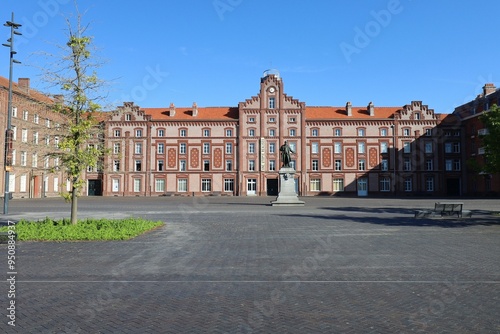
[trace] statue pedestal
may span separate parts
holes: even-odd
[[[294,178],[295,170],[292,168],[287,167],[283,167],[279,170],[280,180],[280,191],[278,196],[275,201],[271,202],[272,206],[304,206],[305,202],[298,199],[298,196],[295,190],[295,182]]]

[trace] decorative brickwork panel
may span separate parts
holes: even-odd
[[[197,148],[192,148],[190,152],[190,164],[191,168],[198,168],[199,164],[199,149]]]
[[[216,148],[214,151],[214,168],[221,168],[222,164],[222,149],[220,148]]]
[[[377,155],[377,149],[375,148],[370,148],[369,153],[369,166],[373,168],[373,167],[377,166],[378,162]]]
[[[175,168],[176,166],[176,151],[174,148],[170,148],[168,151],[168,167],[171,168]]]
[[[347,148],[346,151],[346,166],[350,168],[354,167],[355,165],[355,153],[353,148]]]
[[[329,167],[331,166],[331,150],[328,148],[323,148],[323,152],[322,156],[323,160],[322,162],[324,167],[328,168]]]

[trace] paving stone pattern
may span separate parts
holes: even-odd
[[[414,219],[413,210],[433,206],[433,200],[318,198],[305,198],[306,206],[286,208],[269,206],[271,198],[236,198],[215,197],[203,199],[181,198],[118,198],[81,199],[80,216],[137,216],[166,221],[164,227],[129,241],[113,242],[17,242],[16,327],[9,326],[5,315],[0,325],[4,333],[500,333],[500,219],[490,214],[499,201],[466,201],[466,207],[474,212],[473,218]],[[68,207],[53,199],[16,201],[11,202],[12,213],[2,219],[18,219],[26,217],[64,216]],[[8,284],[2,284],[0,294],[1,310],[6,315]],[[4,254],[1,266],[6,274],[7,245],[1,244],[0,251]]]

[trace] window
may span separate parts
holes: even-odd
[[[387,130],[386,128],[382,128],[381,130],[380,128],[380,135],[384,137],[387,136]]]
[[[311,146],[311,150],[312,154],[318,154],[319,150],[319,143],[317,142],[313,142]]]
[[[211,190],[211,179],[202,179],[202,192],[210,192]]]
[[[17,119],[17,107],[12,107],[12,117],[16,117]]]
[[[358,142],[358,154],[363,154],[367,153],[365,151],[365,143],[363,142]]]
[[[135,169],[133,170],[137,171],[141,171],[142,169],[142,161],[140,160],[135,160]]]
[[[114,160],[113,165],[113,171],[115,172],[120,171],[120,160]]]
[[[334,136],[339,137],[340,137],[342,132],[341,133],[341,129],[337,128],[338,129],[334,129]]]
[[[135,143],[135,147],[134,152],[136,154],[142,154],[142,143]]]
[[[27,175],[23,174],[25,175],[21,175],[20,180],[20,192],[26,192],[27,190]]]
[[[234,190],[234,179],[224,179],[224,192],[233,192]]]
[[[460,153],[460,143],[458,142],[454,143],[453,144],[453,153]]]
[[[431,159],[427,159],[426,162],[426,170],[428,171],[432,171],[433,169],[433,160]]]
[[[445,153],[452,153],[452,143],[445,143]]]
[[[255,135],[255,129],[249,129],[248,132],[248,136],[250,137],[254,137]]]
[[[403,130],[403,136],[410,136],[410,129],[406,128],[404,129]]]
[[[410,158],[404,158],[403,166],[403,170],[406,171],[411,171],[411,162]]]
[[[296,143],[294,142],[290,142],[288,143],[289,145],[291,150],[296,153],[297,152],[296,147]]]
[[[177,186],[178,192],[187,192],[188,187],[187,186],[187,179],[178,179],[178,184]]]
[[[425,153],[432,153],[433,151],[433,146],[432,142],[425,142]]]
[[[294,160],[293,159],[290,163],[290,167],[294,169],[296,169],[296,161]]]
[[[428,136],[432,136],[432,129],[428,128],[429,129],[425,129],[425,135]]]
[[[255,123],[255,117],[249,117],[248,120],[249,123]]]
[[[209,137],[210,135],[210,130],[208,129],[204,129],[203,132],[203,136],[205,137]]]
[[[32,167],[36,167],[34,168],[38,167],[38,157],[37,153],[33,153],[32,156]]]
[[[274,97],[270,97],[269,100],[269,109],[274,109],[275,107],[275,99]]]
[[[434,178],[432,177],[427,177],[426,180],[426,191],[430,192],[434,191]]]
[[[312,162],[312,170],[314,171],[318,171],[319,169],[319,160],[315,159],[313,159]]]
[[[336,171],[338,171],[342,170],[342,161],[338,159],[336,159],[335,162],[334,167]]]
[[[232,171],[232,160],[226,160],[226,171]]]
[[[137,129],[135,132],[135,136],[138,137],[142,137],[142,129]]]
[[[310,190],[313,191],[321,191],[321,180],[319,179],[311,179],[310,182]]]
[[[386,159],[382,159],[381,162],[381,170],[384,171],[388,171],[389,167],[388,160]]]
[[[232,135],[232,129],[226,129],[225,134],[226,132],[226,137],[231,137]]]
[[[411,153],[411,143],[409,142],[404,142],[403,145],[403,152],[406,153]]]
[[[335,142],[334,145],[334,153],[337,154],[341,154],[342,152],[342,143],[340,142]]]
[[[186,137],[187,135],[187,130],[185,129],[181,129],[179,134],[181,138],[182,137]]]
[[[26,129],[22,129],[22,139],[21,137],[22,142],[26,143],[27,142],[28,134],[28,130]]]
[[[390,179],[387,177],[382,177],[380,180],[380,191],[385,192],[386,192],[390,191]]]
[[[141,180],[139,179],[135,179],[134,178],[133,183],[134,192],[140,192],[141,190]]]
[[[333,180],[333,191],[337,192],[344,191],[344,180],[345,179],[337,178]]]
[[[362,171],[364,171],[366,168],[366,164],[364,159],[360,159],[358,162],[358,169]]]
[[[180,160],[179,163],[180,171],[186,171],[187,165],[187,164],[186,160]]]
[[[155,191],[158,192],[164,192],[165,190],[165,179],[155,179]]]
[[[210,143],[203,143],[203,154],[210,154]]]
[[[158,160],[157,163],[157,170],[159,171],[163,171],[164,169],[164,160]]]
[[[14,149],[12,149],[12,159],[11,163],[13,167],[14,166],[16,165],[16,150]],[[48,160],[48,157],[44,158],[47,160]],[[44,167],[46,166],[43,167],[48,168],[48,166]]]
[[[226,143],[225,148],[226,155],[227,154],[232,154],[232,143]]]
[[[269,137],[275,137],[275,129],[269,129]]]
[[[120,137],[121,133],[120,130],[114,130],[114,137]]]
[[[33,143],[36,145],[38,145],[39,141],[39,134],[38,132],[34,132],[33,135]]]
[[[181,143],[180,146],[179,150],[180,154],[186,154],[186,143]]]
[[[453,167],[455,171],[460,171],[461,169],[461,163],[459,159],[455,159],[454,161],[453,159]]]
[[[164,143],[158,143],[157,152],[159,154],[164,154]]]
[[[276,144],[274,142],[270,142],[269,145],[269,153],[273,154],[274,153],[275,153]]]
[[[12,134],[12,138],[14,141],[17,140],[17,127],[13,125],[12,127],[11,125]]]
[[[55,148],[59,148],[59,137],[55,136],[57,137],[54,137],[54,146]]]
[[[275,171],[276,169],[276,164],[275,160],[269,160],[269,171]]]
[[[453,160],[449,159],[446,159],[445,162],[445,170],[448,171],[452,171],[453,169]]]
[[[203,163],[203,170],[206,171],[210,171],[210,161],[208,160],[204,160]]]
[[[27,121],[29,116],[29,112],[25,110],[23,112],[23,120]]]
[[[114,143],[113,146],[113,153],[115,154],[119,154],[120,152],[120,143]]]
[[[132,115],[130,114],[126,114],[125,117],[126,122],[127,121],[131,121],[132,119]]]
[[[359,129],[358,130],[358,136],[360,137],[364,137],[365,135],[365,129],[361,128]]]
[[[251,171],[255,171],[255,160],[249,160],[248,163],[248,170]]]
[[[271,123],[275,123],[276,121],[275,117],[269,117],[268,122]]]
[[[404,191],[407,192],[411,192],[412,190],[412,178],[405,178],[404,181]]]
[[[249,143],[248,146],[248,153],[255,153],[255,143]]]
[[[296,118],[294,117],[289,117],[288,121],[290,122],[288,123],[296,123]]]
[[[416,120],[420,120],[420,113],[416,112],[415,114],[414,112],[414,119]]]
[[[386,142],[381,142],[381,150],[380,148],[381,152],[382,153],[388,153],[388,143]]]
[[[27,153],[26,151],[22,151],[21,153],[21,157],[20,164],[22,166],[26,166],[27,162]]]
[[[289,135],[292,137],[296,136],[296,130],[294,129],[290,129],[289,131]]]
[[[311,136],[316,137],[319,135],[319,130],[317,129],[312,129],[311,132]]]
[[[46,119],[45,124],[47,128],[50,128],[51,126],[51,120],[50,119]]]
[[[158,137],[164,137],[165,135],[165,130],[161,129],[159,129],[158,132]]]

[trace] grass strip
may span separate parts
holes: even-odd
[[[48,218],[38,221],[33,221],[21,220],[14,226],[18,241],[98,241],[121,240],[128,240],[165,224],[160,221],[150,221],[140,218],[112,219],[95,219],[91,218],[80,220],[77,224],[72,225],[69,219],[55,220]],[[8,231],[8,227],[0,227],[0,232],[4,232]]]

